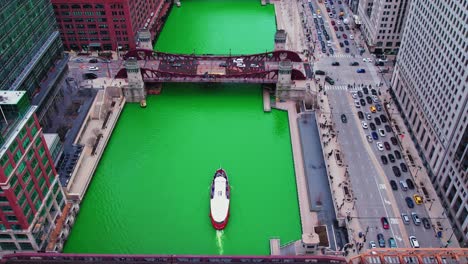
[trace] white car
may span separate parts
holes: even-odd
[[[87,69],[90,71],[98,71],[99,69],[100,68],[96,66],[92,66]]]
[[[368,129],[368,125],[367,124],[365,121],[361,121],[362,127],[364,129]]]
[[[372,120],[370,119],[372,118],[370,113],[366,113],[366,117],[368,120]]]
[[[242,63],[238,63],[237,66],[237,67],[242,68],[246,67],[244,66],[246,65]]]
[[[382,129],[380,129],[378,130],[381,137],[385,137],[385,131]]]
[[[414,248],[419,248],[420,246],[419,247],[419,242],[417,240],[415,236],[410,236],[409,238],[411,246]]]
[[[370,58],[367,58],[367,62],[372,62],[374,61]]]
[[[369,247],[372,249],[376,248],[376,243],[374,241],[370,241],[369,243]]]
[[[349,39],[353,40],[354,38],[355,37],[351,34],[350,36],[349,34]]]
[[[355,106],[358,108],[360,108],[360,102],[357,100],[355,100]]]
[[[336,23],[337,25],[341,25],[341,21],[337,21]]]
[[[357,99],[357,93],[353,92],[351,94],[353,99]]]
[[[367,140],[369,143],[373,142],[373,139],[371,135],[366,135]]]
[[[384,146],[383,146],[382,142],[377,142],[376,145],[379,151],[383,151],[384,150]]]
[[[375,103],[376,103],[380,102],[379,98],[375,95],[372,95],[372,98]]]

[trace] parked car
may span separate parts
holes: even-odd
[[[400,177],[401,175],[400,169],[396,166],[392,166],[392,170],[393,172],[396,177]]]
[[[368,127],[367,123],[365,121],[361,121],[361,124],[363,129],[367,129]]]
[[[412,180],[411,179],[407,179],[406,182],[408,186],[409,189],[413,190],[415,187],[415,186]]]
[[[392,131],[390,126],[389,125],[385,125],[384,127],[386,132],[390,133]]]
[[[347,47],[345,50],[345,53],[349,53],[350,51],[349,47],[348,49]]]
[[[419,248],[419,246],[420,248],[419,243],[415,236],[410,236],[409,238],[411,246],[414,248]]]
[[[402,172],[407,172],[408,170],[408,169],[405,163],[400,163],[400,167]]]
[[[370,110],[372,113],[376,113],[376,107],[373,105],[370,106]]]
[[[327,76],[325,77],[325,81],[331,85],[334,85],[335,82],[334,81],[331,77]]]
[[[332,66],[340,66],[340,63],[338,62],[332,62]]]
[[[379,129],[378,131],[381,137],[385,137],[385,135],[386,135],[384,130],[383,129]],[[380,125],[380,121],[377,117],[376,120],[379,120],[378,123],[376,122],[377,125]]]
[[[387,218],[385,217],[381,217],[381,222],[384,230],[385,229],[389,229],[389,223]]]
[[[386,150],[390,150],[391,148],[389,143],[388,142],[384,142],[384,145]]]
[[[350,66],[359,66],[359,63],[357,62],[354,62],[350,63]],[[340,44],[341,44],[341,43],[340,42]]]
[[[395,158],[393,154],[388,154],[389,161],[392,163],[394,163],[395,162]]]
[[[380,118],[382,122],[382,123],[386,123],[388,121],[385,115],[381,114],[380,117]]]
[[[401,153],[397,150],[394,151],[395,157],[397,159],[401,159],[402,158]]]
[[[373,95],[377,95],[377,91],[375,89],[371,89],[371,94]]]
[[[412,211],[411,216],[413,220],[413,222],[415,225],[419,225],[421,224],[421,220],[418,215],[417,213],[413,212]]]
[[[381,122],[379,118],[377,117],[375,117],[374,120],[376,125],[381,125]],[[383,129],[379,129],[379,131],[381,130]]]
[[[371,97],[370,96],[366,96],[366,100],[368,104],[372,104],[373,102]],[[379,121],[380,123],[380,120]]]
[[[408,225],[410,224],[410,220],[409,216],[405,213],[403,213],[401,214],[402,218],[402,219],[404,223],[404,224]]]
[[[396,247],[396,242],[394,238],[392,237],[391,236],[388,240],[389,246],[391,248],[396,248],[397,246]]]
[[[317,75],[324,75],[327,73],[324,71],[320,70],[316,70],[315,73]]]
[[[383,151],[384,149],[382,142],[377,142],[376,145],[378,149],[378,150]]]
[[[369,248],[373,249],[376,248],[376,243],[374,241],[370,241],[369,244]]]
[[[382,106],[379,104],[374,105],[376,106],[377,111],[382,111]]]
[[[363,96],[363,93],[360,91],[357,92],[357,93],[360,98],[364,97]]]
[[[361,69],[363,68],[359,69],[358,68],[357,73],[365,73],[366,72],[365,69]]]
[[[406,203],[409,208],[414,208],[414,204],[413,200],[409,197],[406,197],[405,199]]]
[[[88,67],[88,70],[91,71],[98,71],[99,69],[99,67],[95,66],[92,66]]]
[[[344,40],[344,44],[346,45],[350,45],[349,44],[348,40]]]
[[[343,123],[347,123],[347,118],[345,114],[342,114],[341,116],[341,120]]]
[[[393,180],[391,180],[390,183],[392,190],[396,190],[394,191],[398,190],[398,186],[396,182]]]
[[[379,233],[378,235],[377,233],[377,238],[379,245],[379,247],[383,248],[384,246],[385,248],[385,240],[383,234]]]
[[[367,120],[371,120],[372,117],[370,113],[367,112],[366,114],[366,118]]]
[[[423,202],[423,198],[418,194],[414,194],[413,197],[416,204],[421,205]]]
[[[367,87],[364,87],[362,90],[364,94],[367,94],[365,95],[369,94],[369,91]]]
[[[376,127],[374,123],[370,123],[370,126],[371,130],[375,131],[376,129]]]
[[[361,97],[360,102],[361,106],[365,106],[366,104],[365,100],[362,98]]]
[[[385,155],[381,155],[381,160],[384,165],[388,164],[388,160],[386,156]]]
[[[364,119],[364,115],[362,111],[358,111],[358,115],[359,119]]]
[[[422,220],[423,225],[425,229],[430,229],[431,227],[429,219],[425,217],[423,217]]]
[[[376,132],[372,132],[371,134],[373,139],[376,140],[380,139],[379,138],[377,133]]]
[[[396,138],[392,136],[390,139],[390,140],[392,144],[393,145],[397,145],[398,143],[397,144],[397,139]]]

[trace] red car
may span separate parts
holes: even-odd
[[[345,34],[343,34],[343,38],[346,39],[347,39],[347,35]]]
[[[386,217],[382,217],[381,220],[382,225],[384,229],[389,229],[389,223]]]
[[[337,31],[338,31],[338,27],[336,26],[334,26],[334,30]]]
[[[335,21],[332,20],[331,23],[334,27],[336,23],[335,22]]]

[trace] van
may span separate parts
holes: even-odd
[[[407,191],[408,190],[408,186],[406,182],[404,181],[400,181],[400,185],[402,190]]]
[[[418,242],[415,236],[410,236],[409,238],[411,246],[414,248],[418,248],[420,247]]]
[[[411,214],[413,221],[415,225],[420,225],[421,223],[421,221],[419,217],[416,213],[412,212]]]
[[[408,225],[410,224],[410,220],[408,215],[406,213],[402,213],[402,215],[401,213],[402,219],[404,223],[404,224]]]

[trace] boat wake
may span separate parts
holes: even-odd
[[[219,254],[219,255],[223,255],[224,251],[223,246],[223,237],[224,231],[222,230],[217,230],[216,233],[216,242]]]

